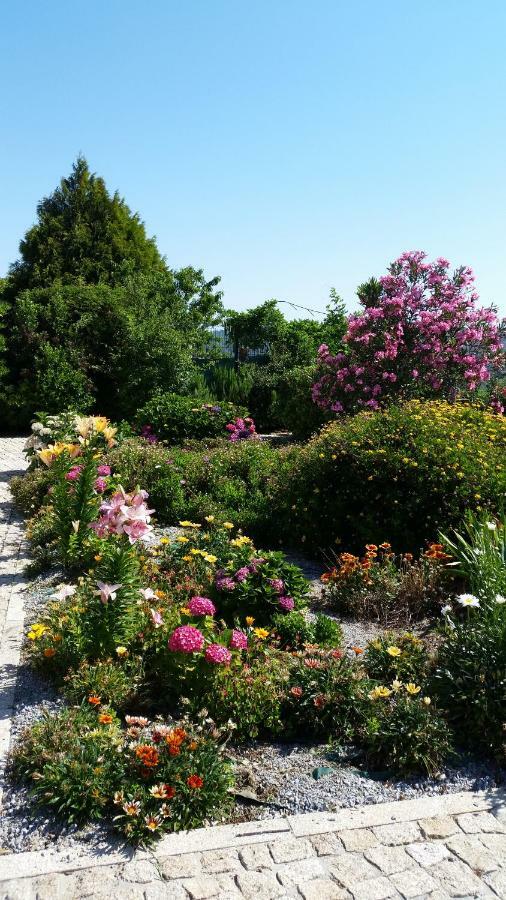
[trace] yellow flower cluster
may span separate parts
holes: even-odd
[[[230,541],[231,546],[237,547],[239,548],[252,543],[251,539],[246,536],[242,535]]]
[[[36,640],[40,638],[47,630],[47,626],[41,623],[34,623],[30,628],[29,633],[28,631],[27,637],[31,640]]]
[[[76,456],[80,451],[79,445],[65,442],[56,442],[55,444],[51,444],[36,453],[41,462],[49,468],[58,456],[65,452],[67,452],[72,457]]]

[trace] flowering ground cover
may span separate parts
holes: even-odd
[[[121,434],[103,417],[76,418],[46,446],[34,447],[33,470],[14,486],[16,495],[39,506],[28,527],[33,546],[44,544],[45,561],[64,565],[67,576],[27,632],[30,664],[50,679],[67,700],[59,713],[35,724],[19,741],[13,758],[15,776],[31,784],[35,802],[49,803],[67,821],[108,820],[130,840],[144,842],[168,830],[192,827],[227,814],[234,780],[227,748],[253,738],[327,743],[334,748],[354,747],[358,759],[369,769],[407,775],[418,772],[433,775],[465,745],[478,747],[483,756],[504,761],[504,724],[506,720],[506,520],[484,508],[466,518],[465,530],[437,532],[420,556],[394,554],[390,543],[368,544],[362,557],[342,551],[323,577],[323,606],[315,616],[308,607],[308,584],[302,572],[278,550],[262,549],[229,517],[220,513],[212,494],[199,516],[180,516],[177,531],[162,537],[156,529],[156,506],[141,479],[125,481],[118,463],[129,458]],[[346,652],[339,623],[325,613],[332,607],[381,620],[397,611],[396,625],[422,616],[438,637],[428,643],[410,631],[393,632]],[[391,435],[391,420],[426,425],[428,410],[435,415],[436,442],[443,451],[442,430],[456,421],[474,437],[473,451],[480,452],[479,432],[472,409],[429,407],[381,413],[380,436]],[[499,417],[481,413],[491,447],[504,438]],[[304,467],[308,458],[320,460],[329,432],[299,452]],[[355,435],[371,450],[371,420],[358,417]],[[162,459],[169,449],[144,439],[147,450],[134,459]],[[258,441],[229,444],[229,453],[258,453]],[[490,465],[491,475],[483,475],[484,486],[500,477],[496,463]]]

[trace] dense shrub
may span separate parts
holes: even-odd
[[[188,517],[199,522],[203,521],[205,516],[213,514],[223,520],[228,519],[254,536],[263,534],[272,514],[267,498],[267,485],[274,472],[282,465],[288,465],[293,449],[275,449],[266,442],[250,441],[233,443],[208,441],[198,449],[167,448],[138,439],[131,439],[124,442],[107,455],[107,460],[123,485],[130,490],[141,484],[147,490],[160,522],[176,524],[179,519]]]
[[[393,545],[416,551],[440,529],[458,524],[467,508],[496,510],[506,489],[506,419],[469,405],[411,401],[404,405],[391,407],[382,412],[363,413],[327,427],[290,459],[291,466],[283,468],[270,488],[271,508],[275,511],[277,530],[283,532],[286,542],[300,543],[312,550],[344,545],[351,550],[373,541],[379,545],[387,535]]]
[[[298,654],[290,676],[290,682],[286,691],[283,717],[291,734],[322,739],[333,739],[342,744],[350,742],[357,733],[364,722],[368,706],[367,690],[369,685],[359,665],[345,656],[340,649],[328,650],[310,648]]]
[[[188,439],[203,439],[215,437],[226,436],[226,425],[239,416],[247,415],[246,410],[224,400],[218,403],[204,403],[192,397],[185,397],[171,393],[159,393],[138,410],[135,419],[139,428],[148,424],[158,439],[174,444],[179,444]]]
[[[439,649],[433,687],[447,711],[449,720],[454,729],[456,742],[470,748],[474,752],[481,752],[506,761],[506,519],[493,520],[468,515],[465,527],[442,539],[454,558],[456,570],[473,593],[464,593],[449,601],[444,610],[446,625],[445,638]]]
[[[504,363],[500,322],[494,308],[486,309],[477,307],[478,295],[473,287],[474,275],[469,267],[459,266],[451,276],[448,261],[440,257],[433,263],[427,262],[425,252],[405,252],[389,267],[388,274],[378,280],[372,279],[357,290],[362,310],[349,317],[343,352],[336,353],[323,343],[318,352],[319,372],[313,391],[315,402],[332,412],[355,411],[361,408],[378,409],[381,403],[394,398],[433,397],[453,399],[461,393],[472,392],[482,383],[490,379],[492,371]]]
[[[444,719],[433,705],[430,696],[422,694],[420,686],[408,681],[406,685],[399,684],[388,688],[380,684],[369,693],[374,707],[368,719],[362,738],[368,762],[373,767],[407,775],[419,772],[432,776],[436,775],[451,750],[450,731]]]
[[[427,676],[429,665],[429,660],[425,646],[422,640],[410,632],[399,635],[387,632],[368,643],[364,658],[364,663],[366,670],[371,678],[384,684],[396,681],[423,683]]]

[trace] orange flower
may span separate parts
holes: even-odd
[[[363,648],[356,646],[352,646],[351,649],[352,649],[356,656],[360,655],[364,652]]]
[[[187,782],[188,786],[192,789],[201,789],[204,783],[202,778],[198,774],[194,774],[187,777]]]
[[[159,755],[157,749],[149,745],[144,744],[138,746],[135,751],[137,757],[145,768],[153,768],[157,766],[159,761]]]
[[[100,724],[102,724],[107,725],[112,723],[113,722],[113,718],[111,714],[107,713],[103,713],[98,716],[98,720]]]
[[[48,658],[52,658],[56,653],[55,649],[51,647],[48,647],[44,649],[43,653],[44,657]]]
[[[88,698],[88,703],[89,703],[94,706],[99,706],[101,703],[101,698],[95,694],[91,694]]]
[[[378,549],[377,545],[373,544],[366,544],[365,547],[366,550],[370,552],[374,552],[378,550]]]
[[[391,544],[388,542],[384,542],[379,545],[379,548],[386,551],[391,549]]]
[[[197,743],[196,741],[192,741],[188,746],[188,748],[190,751],[194,751],[197,747]]]
[[[290,689],[290,692],[294,697],[299,698],[301,697],[303,692],[301,687],[299,686],[295,686]]]
[[[314,698],[313,702],[315,707],[319,709],[323,707],[325,705],[326,699],[324,695],[323,694],[319,694]]]

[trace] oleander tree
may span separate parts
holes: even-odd
[[[317,377],[312,389],[313,399],[320,408],[337,413],[350,412],[363,408],[375,410],[390,399],[414,397],[443,397],[450,400],[476,390],[490,380],[492,373],[505,361],[502,346],[504,325],[498,318],[496,308],[480,308],[474,285],[474,275],[469,267],[462,266],[451,272],[449,262],[442,257],[431,263],[422,251],[404,252],[379,280],[373,279],[360,287],[357,292],[362,309],[349,317],[341,352],[333,353],[325,343],[318,350]]]

